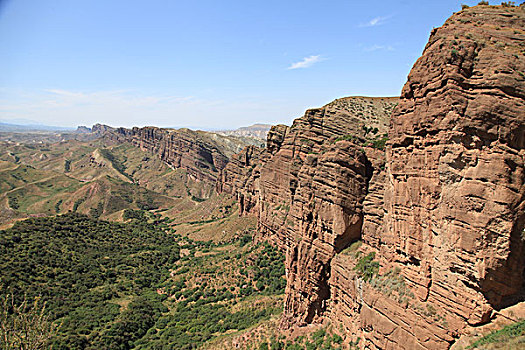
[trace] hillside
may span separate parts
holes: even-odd
[[[63,140],[59,142],[3,142],[3,150],[0,156],[0,227],[7,227],[16,221],[31,216],[39,216],[70,212],[77,212],[112,220],[122,220],[123,209],[162,209],[165,215],[172,217],[178,216],[187,217],[189,222],[210,220],[211,212],[195,209],[203,200],[214,196],[215,180],[217,169],[205,159],[216,157],[216,165],[229,162],[228,157],[254,141],[241,138],[223,136],[211,133],[187,130],[171,131],[157,128],[160,135],[170,135],[170,143],[164,146],[174,149],[166,152],[168,159],[162,159],[162,155],[155,153],[159,148],[152,149],[142,146],[137,138],[126,139],[113,128],[96,124],[91,133],[85,134],[88,141],[76,140]],[[227,232],[226,236],[232,236],[231,229],[239,225],[241,220],[232,217],[232,224],[222,222],[208,223],[210,232],[218,227]],[[179,163],[171,159],[175,152],[180,152]],[[177,148],[188,141],[185,149]],[[194,232],[190,223],[189,232]],[[210,233],[206,237],[218,236]],[[211,202],[221,202],[220,198]],[[219,203],[218,207],[228,205]]]
[[[31,300],[37,297],[46,302],[51,318],[62,323],[58,334],[51,340],[55,349],[154,349],[165,347],[189,349],[228,331],[244,329],[280,313],[285,282],[282,277],[284,270],[282,254],[268,245],[252,245],[250,236],[240,236],[227,243],[196,242],[171,233],[163,219],[140,212],[128,212],[131,221],[125,224],[104,222],[77,214],[70,214],[49,218],[28,219],[5,231],[0,231],[0,286],[2,294],[11,293],[19,300],[25,295]]]

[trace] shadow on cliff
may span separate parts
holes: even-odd
[[[511,233],[510,242],[510,253],[508,259],[500,265],[488,270],[484,279],[480,281],[481,291],[486,299],[495,310],[500,310],[525,300],[525,234],[524,230],[525,222],[525,214],[523,209],[518,209],[520,216],[516,221]],[[525,201],[522,201],[520,208],[525,207]]]

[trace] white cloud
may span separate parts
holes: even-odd
[[[360,24],[359,27],[369,27],[378,26],[383,24],[392,16],[379,16],[372,19],[365,23]]]
[[[363,48],[363,51],[368,52],[376,51],[381,50],[390,51],[394,51],[394,47],[391,45],[376,45],[378,44],[374,45]]]
[[[323,58],[319,55],[313,55],[308,57],[302,58],[304,59],[298,62],[294,63],[292,63],[288,68],[289,70],[293,69],[308,68],[317,63],[323,60]]]

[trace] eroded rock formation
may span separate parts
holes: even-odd
[[[331,259],[353,241],[359,239],[363,220],[363,204],[374,166],[368,159],[365,152],[376,155],[379,160],[377,167],[384,164],[384,143],[390,115],[398,100],[394,98],[349,97],[337,100],[321,108],[309,110],[290,127],[277,126],[270,129],[266,149],[260,152],[252,160],[253,151],[247,148],[223,170],[218,188],[238,196],[244,208],[250,208],[243,213],[257,213],[260,239],[271,240],[287,252],[288,282],[284,323],[289,324],[307,324],[325,314],[329,292],[328,280]]]
[[[337,100],[320,109],[309,110],[290,127],[272,128],[265,150],[247,149],[223,170],[218,189],[238,196],[251,204],[243,206],[243,214],[254,213],[258,216],[259,238],[272,241],[286,252],[287,284],[283,327],[331,320],[353,339],[361,339],[360,346],[375,349],[399,348],[412,349],[447,349],[459,337],[467,326],[486,323],[502,308],[524,299],[525,290],[525,245],[522,233],[525,225],[525,31],[525,10],[519,7],[477,6],[454,14],[441,28],[433,30],[422,57],[415,63],[390,122],[389,118],[396,99],[349,98]],[[384,151],[385,132],[389,140]]]
[[[241,150],[245,145],[258,145],[259,141],[255,139],[220,135],[215,133],[185,129],[169,129],[153,127],[134,128],[130,129],[122,128],[114,128],[98,124],[93,126],[93,132],[103,135],[107,141],[119,142],[128,142],[157,156],[173,169],[180,169],[187,173],[188,181],[199,182],[201,190],[197,192],[198,196],[208,196],[216,185],[219,171],[225,167],[231,157]],[[188,192],[195,192],[193,188],[188,188]]]
[[[387,176],[384,195],[385,217],[381,231],[372,232],[373,241],[364,235],[365,242],[375,249],[385,264],[391,262],[402,269],[407,283],[415,295],[415,300],[432,306],[436,313],[447,320],[447,333],[453,337],[466,324],[480,324],[488,321],[496,309],[515,303],[523,297],[525,252],[523,239],[525,186],[524,160],[525,130],[525,88],[523,72],[525,68],[524,43],[525,12],[523,8],[479,6],[454,15],[440,28],[433,31],[422,57],[416,62],[403,89],[400,103],[393,116],[389,132],[390,142],[387,152]],[[425,344],[425,338],[415,334],[419,344]],[[430,333],[437,334],[439,327],[433,327]]]
[[[224,168],[228,161],[228,157],[215,144],[208,142],[195,131],[187,129],[181,129],[177,130],[152,127],[139,128],[135,127],[131,129],[118,128],[115,132],[140,148],[151,152],[157,155],[171,167],[184,169],[197,180],[204,181],[213,182],[217,179],[218,170]]]

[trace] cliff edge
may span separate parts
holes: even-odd
[[[359,347],[374,349],[448,349],[469,327],[485,324],[498,315],[499,310],[525,300],[525,242],[523,236],[525,221],[525,13],[524,7],[483,5],[461,10],[432,32],[428,43],[410,73],[400,98],[347,98],[337,100],[320,109],[309,110],[290,127],[278,126],[270,130],[266,149],[246,149],[221,171],[217,189],[237,196],[242,203],[241,214],[253,214],[258,216],[259,238],[273,242],[286,253],[287,282],[285,308],[281,325],[285,328],[330,321],[353,340],[360,339]]]

